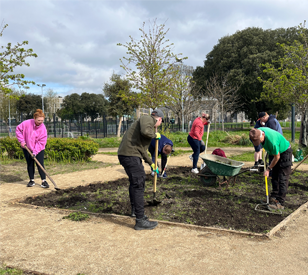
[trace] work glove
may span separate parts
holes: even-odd
[[[159,173],[158,166],[155,170],[155,164],[153,163],[152,162],[151,167],[152,171],[157,173],[158,175]]]
[[[161,139],[161,134],[157,132],[156,134],[156,138],[154,139],[159,140]]]

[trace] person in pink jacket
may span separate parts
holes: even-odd
[[[35,169],[34,166],[35,161],[34,160],[29,153],[25,148],[25,144],[27,146],[42,166],[44,167],[44,152],[47,141],[47,131],[44,122],[45,115],[41,109],[37,109],[34,115],[34,119],[31,119],[24,121],[16,127],[16,136],[21,145],[27,162],[27,167],[28,173],[30,180],[26,187],[31,187],[35,185],[34,178]],[[38,165],[37,166],[42,182],[41,187],[45,188],[49,188],[49,185],[46,180],[46,175]]]
[[[192,172],[197,174],[199,171],[197,167],[198,160],[199,158],[199,154],[204,151],[205,151],[205,145],[202,139],[204,132],[204,125],[208,125],[209,123],[210,115],[205,113],[202,113],[201,117],[197,117],[194,121],[192,125],[191,130],[187,138],[187,140],[193,150],[194,153],[190,156],[189,155],[190,158],[193,162],[193,167],[191,171]]]

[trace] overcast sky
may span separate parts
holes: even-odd
[[[189,58],[183,63],[194,67],[202,66],[206,56],[218,42],[220,38],[250,27],[260,27],[264,29],[270,29],[295,27],[308,18],[308,1],[304,0],[171,0],[158,1],[144,0],[139,1],[101,0],[0,0],[0,20],[9,25],[4,31],[1,41],[1,46],[10,42],[14,45],[25,40],[29,41],[28,47],[33,49],[39,57],[26,60],[32,65],[18,70],[39,84],[46,84],[45,89],[51,88],[61,96],[73,93],[101,93],[104,83],[108,82],[113,72],[124,75],[124,71],[120,67],[119,59],[125,55],[125,48],[117,46],[117,43],[129,42],[129,36],[139,40],[141,33],[139,29],[143,23],[157,18],[157,23],[165,23],[169,30],[167,37],[174,45],[173,53],[181,53]],[[30,85],[28,92],[41,94],[41,88]]]

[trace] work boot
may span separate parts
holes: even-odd
[[[31,179],[27,185],[27,187],[33,187],[35,184],[36,183],[32,180]]]
[[[158,222],[154,221],[149,221],[147,216],[142,217],[144,218],[138,219],[136,218],[135,230],[150,230],[155,228],[158,224]]]
[[[131,211],[131,217],[136,217],[135,212],[135,208],[136,207],[132,206]]]
[[[276,202],[274,202],[268,205],[269,210],[283,210],[284,208],[283,204],[282,206],[281,203],[276,200]]]

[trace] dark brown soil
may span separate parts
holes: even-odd
[[[158,179],[157,184],[156,200],[162,202],[156,206],[152,206],[148,203],[153,202],[152,177],[147,174],[145,196],[145,211],[148,216],[153,219],[193,224],[203,226],[209,226],[260,233],[266,233],[291,213],[308,200],[308,172],[296,172],[291,176],[285,208],[282,215],[255,211],[255,206],[262,201],[266,201],[264,178],[261,173],[253,173],[247,172],[237,176],[235,185],[224,186],[220,188],[216,186],[204,186],[199,176],[191,173],[189,167],[168,168],[168,179]],[[24,203],[42,206],[91,211],[97,213],[112,213],[122,215],[130,215],[130,206],[128,192],[129,179],[126,178],[110,182],[97,182],[84,186],[53,192],[40,196],[27,198]],[[270,179],[268,188],[271,189]]]

